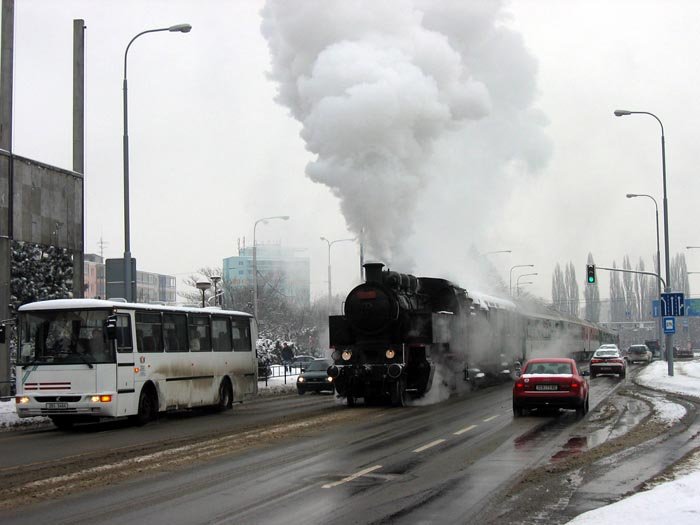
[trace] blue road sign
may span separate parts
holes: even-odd
[[[663,318],[663,329],[665,334],[673,334],[676,332],[675,323],[675,318],[673,317],[667,316]]]
[[[696,316],[700,317],[700,299],[694,298],[696,299],[686,298],[685,301],[685,312],[686,316]]]
[[[670,293],[661,293],[662,311],[662,315],[666,317],[671,316],[677,317],[678,316],[685,316],[684,307],[684,294],[681,292],[674,292]]]
[[[655,319],[661,316],[660,307],[660,302],[657,298],[656,300],[652,300],[652,315]]]

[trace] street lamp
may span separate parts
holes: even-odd
[[[521,265],[516,265],[511,267],[510,270],[509,275],[509,293],[512,297],[512,273],[513,269],[523,267],[534,267],[534,264],[525,264]]]
[[[516,284],[516,294],[519,298],[520,292],[520,286],[535,284],[533,282],[529,281],[528,282],[524,282],[519,284]]]
[[[686,249],[700,249],[700,246],[686,246]]]
[[[506,253],[512,253],[512,251],[510,250],[499,250],[497,251],[493,251],[487,252],[481,255],[483,256],[495,254]]]
[[[336,243],[341,242],[353,242],[357,239],[353,238],[339,239],[331,241],[326,238],[322,236],[320,240],[327,242],[328,246],[328,307],[329,315],[331,312],[331,297],[332,299],[331,290],[331,246]]]
[[[539,274],[537,273],[529,273],[527,274],[523,274],[517,277],[516,282],[516,295],[519,296],[519,293],[520,279],[524,277],[532,276],[536,276]]]
[[[253,261],[254,283],[253,289],[254,291],[253,296],[254,310],[254,314],[257,322],[258,316],[258,278],[257,280],[258,274],[257,267],[256,230],[257,226],[261,221],[265,224],[270,220],[280,219],[285,221],[289,219],[289,216],[273,216],[259,219],[254,223],[253,250]]]
[[[657,275],[660,276],[660,267],[661,263],[660,258],[659,225],[658,212],[658,205],[656,200],[653,196],[646,194],[635,194],[630,193],[626,194],[626,198],[645,197],[650,199],[654,202],[656,214],[656,232],[657,254],[657,258],[658,270]],[[659,317],[659,322],[657,328],[658,332],[657,338],[660,342],[663,331],[662,325],[663,323],[661,314]],[[661,309],[661,281],[657,277],[657,290],[659,301],[659,309]]]
[[[639,111],[619,110],[614,110],[614,115],[619,117],[637,114],[641,114],[651,116],[659,123],[661,130],[662,171],[663,191],[663,206],[664,222],[665,244],[665,292],[669,294],[671,290],[670,271],[670,259],[669,240],[668,217],[668,206],[666,182],[665,142],[665,137],[663,125],[660,119],[652,113],[644,111]],[[674,376],[672,345],[673,339],[673,334],[666,334],[666,352],[668,363],[668,376]]]
[[[211,276],[210,279],[212,282],[214,286],[214,302],[215,306],[219,306],[219,302],[217,287],[218,282],[222,280],[222,276]]]
[[[144,34],[165,31],[187,33],[191,30],[191,25],[187,24],[179,24],[170,27],[147,30],[140,33],[133,37],[127,46],[124,55],[123,101],[123,118],[124,124],[123,147],[124,211],[124,240],[125,244],[124,255],[124,276],[125,298],[129,303],[132,299],[131,272],[130,230],[129,213],[129,154],[128,135],[127,70],[127,57],[129,48],[136,39]]]
[[[202,280],[204,281],[200,281],[196,282],[196,286],[202,293],[202,308],[206,307],[205,306],[205,291],[211,288],[211,282],[207,280]]]

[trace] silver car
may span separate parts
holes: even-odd
[[[650,363],[652,361],[653,355],[650,349],[644,344],[636,344],[630,346],[627,351],[627,355],[626,355],[628,362],[633,363],[638,362],[642,362],[646,364]]]

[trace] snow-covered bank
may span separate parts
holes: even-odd
[[[697,453],[695,459],[686,465],[685,473],[674,480],[659,485],[650,490],[638,493],[615,503],[581,514],[566,525],[602,525],[626,523],[633,523],[637,525],[656,525],[660,523],[672,523],[676,525],[694,525],[700,522],[700,460]],[[654,389],[700,398],[700,361],[676,361],[674,368],[674,376],[668,376],[668,366],[666,362],[656,361],[647,366],[637,377],[636,381],[640,384]],[[679,406],[668,403],[659,405],[655,403],[655,410],[662,410],[661,418],[678,417],[673,415],[674,408],[665,405]]]

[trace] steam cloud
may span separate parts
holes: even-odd
[[[434,231],[436,210],[453,226],[469,213],[474,227],[474,211],[487,218],[494,206],[485,206],[481,201],[489,196],[489,184],[495,187],[516,161],[534,167],[542,164],[548,149],[541,130],[545,119],[530,107],[534,96],[535,63],[526,52],[519,36],[500,24],[504,16],[501,1],[487,0],[482,2],[398,0],[382,1],[311,0],[303,2],[269,0],[263,10],[262,32],[268,41],[272,59],[271,75],[279,84],[278,99],[302,125],[301,136],[316,159],[308,164],[305,172],[314,181],[327,185],[338,198],[349,229],[359,235],[363,229],[368,256],[394,264],[406,272],[414,265],[408,240],[415,237],[416,224]],[[458,226],[450,233],[459,235],[460,245],[475,241],[484,228],[475,228],[470,239],[465,239],[465,227]],[[421,204],[428,196],[436,207]]]

